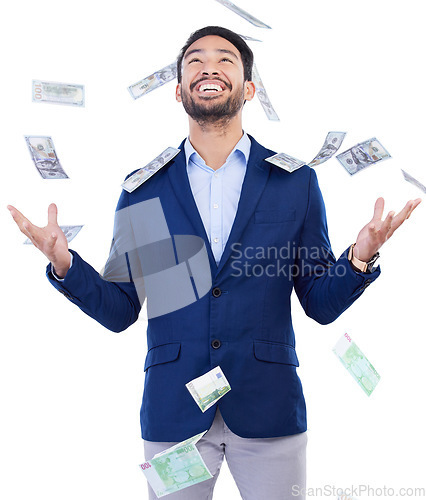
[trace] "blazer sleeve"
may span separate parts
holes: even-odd
[[[56,280],[52,273],[51,262],[46,269],[46,275],[51,284],[60,292],[89,316],[111,331],[120,332],[126,329],[137,320],[144,298],[143,289],[140,285],[137,290],[130,271],[129,252],[124,252],[119,256],[117,250],[123,247],[123,234],[127,239],[129,232],[123,229],[123,219],[117,216],[118,211],[125,205],[127,194],[123,192],[118,203],[114,227],[114,235],[109,257],[106,265],[100,274],[95,269],[82,259],[76,251],[70,250],[73,256],[73,264],[62,281]],[[121,215],[126,211],[120,211]]]
[[[379,265],[372,273],[363,273],[354,271],[348,259],[349,246],[337,261],[334,256],[329,239],[325,207],[315,171],[310,169],[309,191],[307,208],[304,221],[293,275],[295,290],[299,300],[306,314],[321,324],[327,324],[332,322],[340,316],[364,291],[381,274]]]

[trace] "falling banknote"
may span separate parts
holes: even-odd
[[[128,87],[128,89],[132,97],[135,99],[139,98],[144,95],[175,79],[177,75],[177,64],[175,60],[174,62],[163,68],[157,71],[151,75],[132,85]]]
[[[263,41],[249,36],[239,34],[240,37],[247,41],[250,41],[261,42]]]
[[[426,186],[425,186],[422,184],[416,179],[403,170],[401,169],[402,172],[405,180],[410,183],[417,187],[425,193],[426,193]]]
[[[231,388],[227,380],[220,367],[218,366],[205,374],[187,383],[186,386],[189,391],[202,412],[204,412],[216,403],[224,395],[231,390]]]
[[[312,167],[323,163],[331,158],[337,151],[340,147],[347,132],[328,132],[327,136],[321,149],[311,162],[307,164]],[[291,173],[306,164],[305,162],[284,153],[279,153],[265,159],[269,162]]]
[[[45,136],[25,136],[25,139],[35,165],[43,179],[65,179],[69,178],[62,167],[57,156],[51,137]]]
[[[365,356],[347,333],[346,332],[337,343],[333,350],[348,371],[353,377],[369,397],[380,380],[380,376]]]
[[[32,80],[32,102],[41,102],[53,104],[59,104],[70,105],[80,107],[84,107],[85,103],[85,93],[84,86],[80,85],[54,82],[49,82],[37,80]]]
[[[327,135],[323,145],[318,154],[307,164],[312,167],[316,166],[330,159],[339,149],[346,135],[346,132],[329,132]]]
[[[255,64],[253,64],[252,73],[252,80],[255,85],[256,90],[256,94],[269,120],[274,121],[279,121],[279,118],[272,105],[268,95],[264,87],[264,85],[261,79],[257,68]]]
[[[376,138],[372,138],[354,146],[348,150],[336,156],[336,157],[345,169],[352,175],[369,166],[382,160],[392,158],[389,153]]]
[[[172,147],[168,147],[167,149],[162,152],[162,153],[149,163],[130,176],[129,178],[125,180],[122,186],[127,192],[131,193],[137,188],[145,182],[153,175],[165,165],[180,152],[180,150]]]
[[[150,460],[140,465],[141,468],[154,492],[158,498],[172,493],[209,479],[213,477],[207,467],[196,446],[195,445],[207,431],[205,431],[197,435],[173,446],[156,455]]]
[[[77,226],[59,226],[65,235],[66,238],[68,242],[72,241],[79,232],[82,229],[83,225],[79,225]],[[24,244],[32,244],[31,240],[28,237],[24,242]]]
[[[216,0],[217,2],[226,7],[252,24],[257,27],[271,29],[271,27],[267,25],[244,10],[239,7],[228,0]]]
[[[304,162],[284,153],[279,153],[271,157],[265,159],[267,161],[291,173],[306,164]]]

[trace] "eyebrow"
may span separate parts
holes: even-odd
[[[225,49],[215,49],[215,52],[222,53],[224,53],[232,55],[235,59],[239,59],[238,57],[233,51]],[[193,49],[186,54],[185,53],[184,59],[187,59],[191,54],[196,53],[203,53],[207,52],[203,49]]]

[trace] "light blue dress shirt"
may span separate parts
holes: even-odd
[[[231,230],[236,214],[251,148],[251,142],[245,131],[242,137],[228,157],[226,161],[219,169],[215,170],[208,166],[193,147],[188,137],[184,145],[187,167],[187,171],[192,192],[216,261],[219,263]]]

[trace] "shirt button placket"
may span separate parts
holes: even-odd
[[[215,171],[212,178],[211,187],[211,208],[211,232],[212,250],[216,261],[219,262],[221,257],[222,249],[222,203],[221,205],[222,197],[222,172]]]

